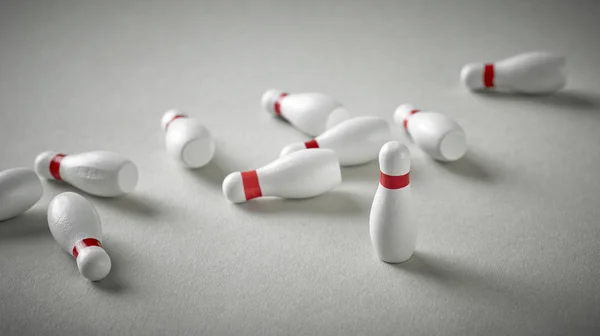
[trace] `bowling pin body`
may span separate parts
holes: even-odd
[[[6,220],[18,216],[32,207],[39,201],[43,194],[43,188],[41,182],[36,174],[33,170],[25,168],[14,168],[0,172],[0,221]]]
[[[337,155],[341,166],[352,166],[366,163],[376,159],[380,149],[385,143],[392,140],[392,135],[390,125],[385,119],[377,117],[358,117],[344,121],[329,129],[314,139],[304,143],[297,143],[289,145],[282,150],[280,156],[286,155],[290,153],[305,149],[318,148],[324,148],[333,150]]]
[[[107,276],[111,268],[111,259],[102,247],[102,232],[101,223],[98,214],[92,204],[81,195],[71,192],[66,192],[58,195],[51,201],[48,207],[48,223],[51,234],[59,245],[68,253],[73,255],[76,260],[80,273],[86,278],[92,281],[97,281],[102,279]]]
[[[209,163],[213,158],[215,151],[215,143],[209,130],[197,121],[189,118],[185,115],[176,110],[171,110],[166,112],[161,120],[161,125],[166,134],[165,137],[166,150],[171,156],[184,165],[190,168],[199,168]]]
[[[51,179],[64,181],[79,189],[93,195],[105,197],[112,197],[132,192],[134,190],[138,180],[138,170],[134,163],[127,159],[115,153],[104,151],[95,151],[71,155],[58,154],[54,152],[48,151],[37,156],[35,163],[35,169],[38,175],[47,179]]]
[[[465,86],[472,90],[480,90],[487,89],[529,94],[542,94],[555,92],[563,88],[567,82],[565,71],[566,59],[562,56],[555,55],[545,52],[537,51],[520,54],[494,63],[482,64],[473,63],[465,65],[461,72],[461,79]]]
[[[435,112],[421,111],[408,104],[405,104],[398,107],[394,114],[394,119],[395,123],[403,126],[413,140],[422,150],[435,159],[441,161],[454,161],[460,159],[466,152],[468,148],[465,133],[461,126],[448,116],[440,113]]]
[[[292,153],[280,158],[261,168],[252,171],[231,173],[223,180],[223,193],[231,202],[239,203],[259,197],[268,196],[273,196],[290,199],[310,198],[324,193],[341,183],[341,174],[339,162],[335,153],[327,149],[315,149]]]
[[[321,93],[306,93],[288,94],[275,89],[271,89],[264,93],[262,99],[262,106],[267,111],[283,118],[299,130],[311,136],[317,136],[332,127],[349,118],[347,110],[338,102],[329,96]]]
[[[380,169],[380,183],[374,197],[370,214],[369,225],[371,241],[377,256],[383,261],[390,263],[399,263],[408,260],[414,252],[418,232],[418,228],[412,216],[410,182],[410,153],[406,146],[396,141],[391,141],[383,146],[379,155]]]

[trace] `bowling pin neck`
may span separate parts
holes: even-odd
[[[186,115],[182,113],[177,110],[170,110],[165,113],[161,119],[161,126],[164,132],[165,130],[166,132],[172,122],[177,119],[183,118],[187,118],[187,115]]]
[[[72,250],[72,253],[73,257],[77,259],[81,251],[89,247],[93,246],[102,247],[102,245],[100,241],[94,238],[85,238],[75,243],[75,244]]]
[[[387,189],[393,190],[400,189],[404,188],[410,184],[410,172],[403,175],[388,175],[380,171],[380,185]]]
[[[399,125],[403,125],[406,129],[407,123],[410,116],[420,111],[420,110],[409,104],[404,104],[402,105],[401,105],[395,110],[394,115],[394,122]]]
[[[461,80],[468,88],[473,89],[477,89],[492,88],[497,86],[496,68],[494,64],[489,63],[485,64],[480,64],[472,63],[464,66],[461,72]]]
[[[264,109],[269,112],[273,114],[281,116],[281,100],[289,94],[276,89],[270,89],[264,93],[261,100],[261,104]]]
[[[49,151],[47,151],[37,156],[34,166],[35,170],[38,175],[47,179],[62,180],[62,177],[60,171],[60,165],[63,159],[67,155]]]

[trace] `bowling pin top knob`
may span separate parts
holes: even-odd
[[[71,192],[66,192],[58,195],[52,200],[48,206],[48,223],[51,234],[60,246],[67,252],[73,255],[76,260],[79,271],[86,278],[92,281],[97,281],[106,277],[110,271],[111,267],[111,259],[103,248],[101,243],[102,235],[101,223],[98,214],[92,204],[81,195]]]
[[[350,118],[348,111],[337,101],[328,95],[320,93],[302,93],[290,94],[274,89],[270,89],[264,93],[261,100],[261,104],[264,109],[269,112],[285,119],[295,127],[309,135],[316,136],[336,125]]]
[[[379,156],[379,161],[381,174],[384,175],[397,177],[409,174],[410,170],[410,152],[406,146],[397,141],[391,141],[382,146]]]
[[[37,156],[34,164],[36,173],[43,178],[64,181],[88,193],[99,196],[110,197],[132,192],[136,187],[138,180],[138,170],[134,163],[127,159],[115,153],[104,151],[95,151],[71,155],[60,154],[52,151],[46,151]]]

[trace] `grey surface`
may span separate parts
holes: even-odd
[[[51,197],[70,188],[58,183],[45,183],[44,199],[26,214],[0,224],[0,335],[136,334],[141,335],[206,334],[354,334],[453,335],[524,334],[539,335],[597,334],[600,328],[599,248],[600,96],[599,2],[593,1],[328,1],[229,1],[214,2],[132,1],[3,1],[0,10],[0,170],[18,166],[32,167],[35,156],[46,149],[72,153],[105,148],[128,156],[139,166],[141,177],[136,193],[118,199],[89,198],[97,207],[104,225],[104,244],[113,261],[113,271],[106,280],[92,284],[81,277],[72,258],[61,250],[49,234],[44,212]],[[377,261],[368,236],[368,212],[378,181],[378,164],[343,170],[343,184],[330,193],[305,201],[264,200],[233,206],[221,194],[221,181],[228,172],[257,168],[273,160],[286,143],[308,139],[288,125],[269,116],[259,105],[261,93],[272,86],[292,92],[319,91],[340,99],[354,115],[379,115],[391,121],[394,108],[404,102],[450,114],[466,129],[471,149],[462,161],[439,165],[413,147],[412,185],[421,232],[415,256],[406,264],[394,266]],[[535,48],[567,55],[570,81],[566,90],[548,98],[469,94],[457,81],[463,63],[498,59]],[[218,154],[210,166],[193,172],[180,167],[166,156],[159,122],[164,110],[176,106],[207,125],[217,138]]]

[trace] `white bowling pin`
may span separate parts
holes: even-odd
[[[161,125],[166,134],[165,135],[166,150],[174,158],[188,167],[193,168],[201,167],[210,162],[213,157],[215,150],[215,143],[208,129],[195,120],[190,118],[176,110],[170,110],[165,113],[161,120]]]
[[[464,131],[459,124],[448,116],[440,113],[435,112],[421,111],[408,104],[403,104],[397,108],[394,114],[394,120],[396,124],[403,126],[413,140],[422,150],[435,159],[441,161],[454,161],[460,159],[466,152],[468,148],[466,138]]]
[[[474,63],[465,65],[462,69],[461,74],[461,80],[465,86],[472,90],[490,89],[504,91],[510,91],[518,93],[535,94],[551,93],[561,89],[567,84],[567,78],[565,72],[566,61],[564,57],[541,51],[523,53],[494,63]]]
[[[321,93],[304,93],[288,94],[275,89],[271,89],[263,94],[261,102],[263,107],[267,111],[283,118],[295,127],[305,133],[311,136],[317,136],[332,127],[349,118],[348,112],[340,103],[329,96]]]
[[[392,135],[389,123],[385,119],[377,117],[357,117],[342,122],[326,131],[312,140],[302,143],[295,143],[287,146],[281,151],[280,156],[286,155],[290,153],[305,149],[314,148],[324,148],[333,150],[337,155],[342,166],[352,166],[366,163],[376,159],[380,149],[385,143],[392,140]]]
[[[284,156],[261,168],[251,171],[230,173],[223,181],[223,192],[226,198],[235,203],[240,203],[257,197],[272,196],[290,199],[310,198],[324,193],[341,183],[341,174],[339,162],[335,153],[327,149],[315,149],[308,151],[300,151]]]
[[[385,144],[381,149],[379,156],[380,170],[380,183],[374,197],[371,209],[369,224],[371,241],[377,256],[383,261],[390,263],[399,263],[408,260],[414,252],[418,231],[418,227],[412,216],[410,182],[410,153],[407,147],[397,141],[392,141]]]
[[[80,273],[86,278],[92,281],[97,281],[106,277],[110,271],[111,267],[111,259],[102,247],[102,231],[100,219],[97,212],[91,203],[81,195],[71,192],[66,192],[58,195],[52,200],[48,206],[48,223],[51,234],[59,245],[68,253],[72,254],[76,260]]]
[[[129,160],[115,153],[104,151],[95,151],[72,155],[58,154],[51,151],[47,151],[37,156],[35,163],[35,170],[38,175],[47,179],[62,180],[90,194],[105,197],[112,197],[132,192],[135,188],[138,180],[138,170],[135,164]]]
[[[33,170],[25,168],[14,168],[0,172],[0,221],[15,217],[26,211],[36,204],[43,195],[43,187],[37,175]]]

